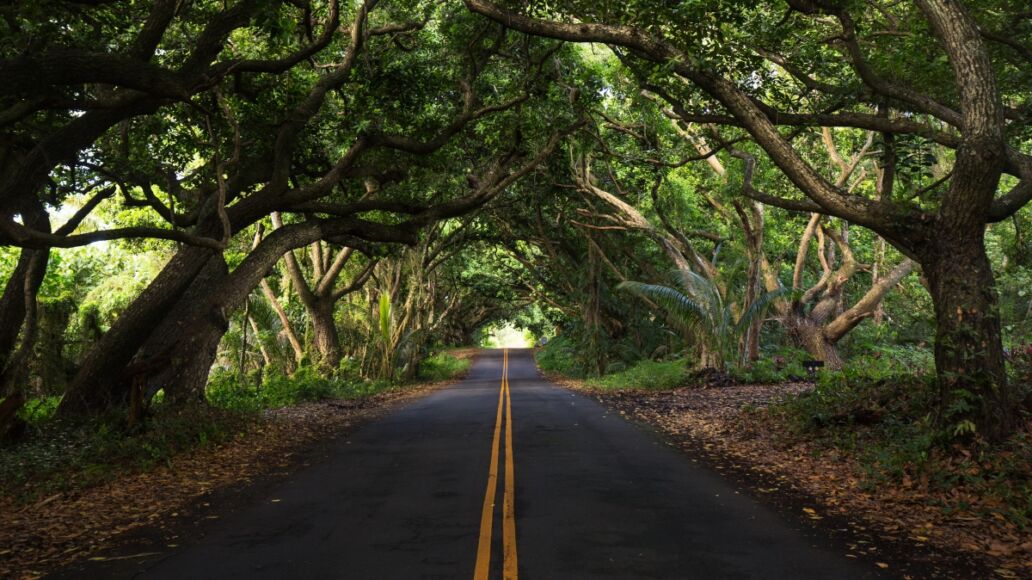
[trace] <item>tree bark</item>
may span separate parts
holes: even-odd
[[[1000,319],[994,277],[983,243],[983,230],[979,229],[967,235],[941,238],[937,249],[921,260],[933,301],[937,323],[935,349],[938,388],[940,395],[940,418],[949,423],[971,416],[975,419],[979,433],[991,439],[999,439],[1011,432],[1017,422],[1018,390],[1008,384],[1005,370]],[[977,409],[971,414],[950,409],[970,394]]]
[[[8,280],[0,301],[0,369],[4,366],[16,347],[26,314],[26,291],[30,291],[34,295],[38,292],[46,272],[49,259],[49,249],[22,249],[15,269]],[[22,210],[26,225],[36,230],[49,233],[51,229],[49,218],[42,204],[33,197],[31,202]]]
[[[155,279],[126,310],[83,359],[58,408],[58,413],[63,416],[89,415],[125,403],[128,389],[121,376],[124,369],[169,313],[213,256],[213,250],[194,247],[184,247],[172,259]]]
[[[796,316],[789,319],[786,324],[790,333],[801,347],[812,357],[816,360],[823,361],[828,369],[841,369],[844,363],[835,344],[828,339],[822,326],[805,316]]]
[[[260,283],[261,290],[266,300],[273,309],[280,321],[283,328],[283,332],[287,338],[294,354],[293,362],[294,366],[287,370],[292,373],[294,367],[302,361],[304,356],[304,350],[290,320],[271,287],[267,279],[263,279]]]
[[[341,358],[341,345],[334,318],[334,312],[335,300],[320,300],[316,306],[308,310],[313,326],[313,341],[320,358],[319,364],[328,369],[335,369],[339,366]]]

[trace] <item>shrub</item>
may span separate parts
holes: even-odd
[[[752,383],[767,384],[801,380],[807,377],[807,373],[801,362],[810,358],[804,350],[790,347],[773,350],[764,350],[759,359],[745,365],[733,367],[730,373],[735,380],[742,383]]]
[[[469,368],[471,364],[471,358],[460,358],[446,351],[443,351],[426,358],[420,363],[418,376],[421,380],[430,381],[441,381],[455,379],[464,374]]]
[[[578,356],[578,346],[565,335],[559,335],[537,350],[535,356],[537,364],[543,372],[554,373],[574,378],[582,378],[585,374],[583,365]]]
[[[388,380],[369,380],[354,376],[342,362],[342,368],[328,376],[314,366],[302,366],[289,376],[278,373],[266,375],[260,387],[256,388],[254,380],[248,377],[242,385],[238,374],[230,372],[213,372],[207,387],[206,394],[209,403],[217,408],[250,411],[271,408],[280,408],[306,402],[338,398],[359,398],[373,395],[391,388],[396,384]]]
[[[58,396],[50,396],[33,399],[29,399],[18,413],[19,417],[31,425],[44,422],[52,418],[62,397]]]
[[[1026,427],[1004,442],[993,446],[950,423],[949,409],[940,409],[934,374],[898,375],[874,380],[867,375],[886,372],[884,367],[859,371],[822,374],[814,389],[769,407],[766,413],[792,437],[802,437],[820,446],[830,446],[855,457],[863,471],[862,485],[868,489],[898,485],[904,482],[923,482],[929,503],[945,510],[976,510],[984,517],[1003,517],[1018,526],[1028,526],[1032,521],[1032,435]],[[965,505],[969,498],[978,498],[978,505]]]
[[[1032,393],[1032,344],[1023,344],[1010,349],[1007,355],[1010,373],[1010,380],[1023,389],[1023,393]]]
[[[671,389],[685,385],[687,378],[687,359],[670,360],[661,362],[646,360],[641,361],[626,370],[591,379],[586,383],[592,386],[608,390],[633,389],[641,389],[658,390]]]

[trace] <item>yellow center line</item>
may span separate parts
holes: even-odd
[[[504,580],[517,580],[516,530],[515,526],[514,471],[512,433],[511,401],[508,378],[508,350],[503,348],[503,360],[502,377],[498,403],[486,493],[483,505],[474,580],[487,580],[489,576],[493,522],[497,484],[503,407],[506,419],[505,440],[505,485],[503,499],[503,576]]]
[[[506,363],[503,381],[506,400],[506,452],[505,485],[503,505],[503,579],[508,580],[517,580],[517,559],[516,538],[514,472],[511,400],[508,376],[508,368]]]
[[[488,580],[491,546],[491,539],[493,524],[494,501],[497,487],[498,460],[504,397],[504,377],[507,370],[507,351],[503,351],[503,385],[499,392],[499,397],[492,446],[492,450],[486,492],[482,510],[482,515],[474,576],[474,580]]]

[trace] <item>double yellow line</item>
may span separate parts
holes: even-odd
[[[517,558],[514,501],[514,468],[513,455],[511,401],[508,377],[508,350],[504,348],[501,388],[500,388],[486,493],[483,505],[480,532],[474,576],[474,580],[487,580],[490,568],[491,542],[497,483],[503,413],[506,418],[505,425],[505,460],[503,510],[503,579],[517,579]]]

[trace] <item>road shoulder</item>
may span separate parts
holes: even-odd
[[[222,516],[264,495],[291,474],[325,459],[325,452],[334,441],[377,418],[455,382],[450,380],[390,391],[360,400],[330,400],[265,411],[259,421],[226,443],[177,456],[167,464],[145,473],[129,474],[96,487],[53,495],[35,504],[20,505],[6,498],[0,500],[0,512],[5,514],[0,526],[0,578],[81,577],[81,566],[88,566],[91,575],[106,575],[103,569],[158,556],[200,534]]]
[[[807,387],[803,384],[769,385],[745,385],[707,389],[684,388],[660,391],[608,391],[590,387],[582,382],[552,375],[548,379],[563,387],[592,398],[651,431],[695,461],[706,465],[785,517],[803,523],[843,547],[847,557],[865,560],[902,578],[964,578],[1011,577],[1007,568],[962,544],[981,530],[951,530],[949,518],[904,504],[887,504],[876,494],[860,489],[855,465],[849,458],[797,442],[790,445],[758,432],[759,426],[751,420],[756,409]]]

